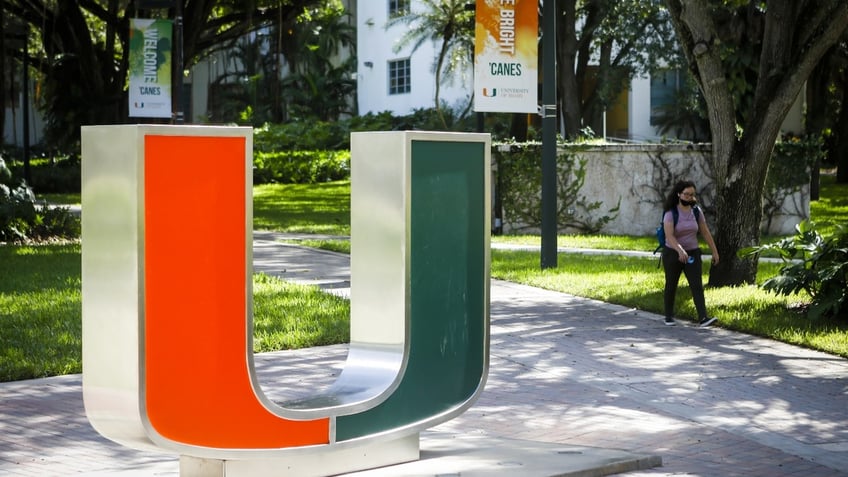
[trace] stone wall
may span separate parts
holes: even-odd
[[[653,235],[660,221],[663,200],[678,179],[690,179],[697,185],[698,199],[710,226],[714,228],[714,205],[715,190],[710,176],[707,160],[711,152],[710,145],[698,145],[641,144],[637,145],[607,145],[582,148],[575,155],[585,160],[585,181],[580,193],[589,202],[598,201],[602,203],[600,208],[589,213],[599,215],[608,215],[608,211],[620,204],[617,216],[603,227],[600,233],[630,235]],[[792,193],[785,192],[782,208],[771,217],[771,225],[765,233],[776,235],[793,234],[795,225],[809,216],[809,184],[799,191]],[[509,218],[505,216],[504,231],[516,230],[519,224],[510,223]],[[562,233],[573,233],[577,230],[561,230]],[[770,217],[765,217],[764,228]]]

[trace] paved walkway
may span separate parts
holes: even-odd
[[[625,474],[629,476],[776,477],[785,476],[848,477],[848,360],[718,328],[701,329],[690,326],[665,327],[658,315],[507,282],[493,281],[491,293],[491,363],[487,387],[476,404],[460,417],[436,427],[436,431],[461,432],[476,436],[505,437],[579,446],[619,449],[662,457],[664,466]],[[19,476],[115,475],[178,475],[175,456],[130,450],[104,439],[91,428],[83,412],[79,374],[45,379],[0,384],[0,475]],[[344,295],[349,277],[347,256],[275,243],[273,234],[256,233],[254,253],[255,269],[296,281],[318,284]],[[274,386],[285,390],[294,378],[318,386],[333,380],[346,354],[345,345],[257,355],[257,369],[269,398],[282,400]]]

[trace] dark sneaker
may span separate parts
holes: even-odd
[[[666,317],[664,323],[667,326],[674,326],[676,325],[676,321],[671,317]]]
[[[698,326],[702,328],[708,327],[712,325],[717,319],[718,318],[712,317],[713,318],[706,317],[702,319],[701,320]]]

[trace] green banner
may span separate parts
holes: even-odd
[[[171,93],[172,31],[172,20],[160,19],[131,19],[130,28],[129,77],[129,117],[171,118],[172,114]]]

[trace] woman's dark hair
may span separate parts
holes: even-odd
[[[676,207],[679,202],[679,194],[681,194],[684,189],[691,187],[696,189],[694,182],[687,180],[682,180],[676,183],[676,184],[665,200],[663,207],[664,212]]]

